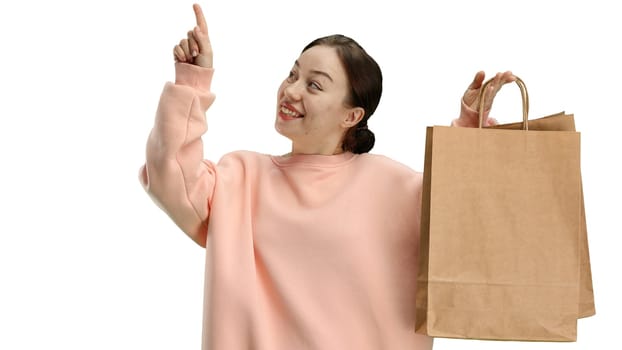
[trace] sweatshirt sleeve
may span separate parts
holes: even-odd
[[[148,137],[146,151],[146,161],[140,170],[139,178],[143,187],[157,205],[191,238],[201,246],[205,246],[210,203],[216,177],[215,166],[212,162],[203,159],[203,145],[201,137],[207,130],[205,113],[216,98],[210,90],[213,70],[183,63],[176,63],[175,68],[176,76],[175,83],[166,83],[161,94],[154,125]]]
[[[461,101],[461,110],[460,117],[452,121],[451,126],[460,127],[473,127],[477,128],[479,125],[479,113],[465,104],[464,101]],[[489,126],[496,125],[497,121],[492,118],[488,118],[490,110],[485,111],[483,116],[484,120],[483,126]]]

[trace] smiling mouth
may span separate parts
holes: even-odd
[[[284,115],[291,118],[301,118],[305,116],[289,108],[284,105],[282,105],[279,111]]]

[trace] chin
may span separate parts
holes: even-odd
[[[275,130],[281,135],[291,140],[291,138],[287,132],[283,130],[282,124],[281,126],[279,122],[278,115],[274,125]]]

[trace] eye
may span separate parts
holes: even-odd
[[[297,79],[296,74],[293,70],[291,71],[290,71],[288,76],[286,80],[291,83],[295,81]]]
[[[308,87],[311,89],[322,91],[322,89],[320,85],[316,82],[314,81],[312,81],[308,83]]]

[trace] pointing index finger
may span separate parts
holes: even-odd
[[[205,33],[207,32],[207,26],[206,21],[201,8],[199,4],[194,4],[193,7],[195,13],[197,25],[198,25],[200,30]]]

